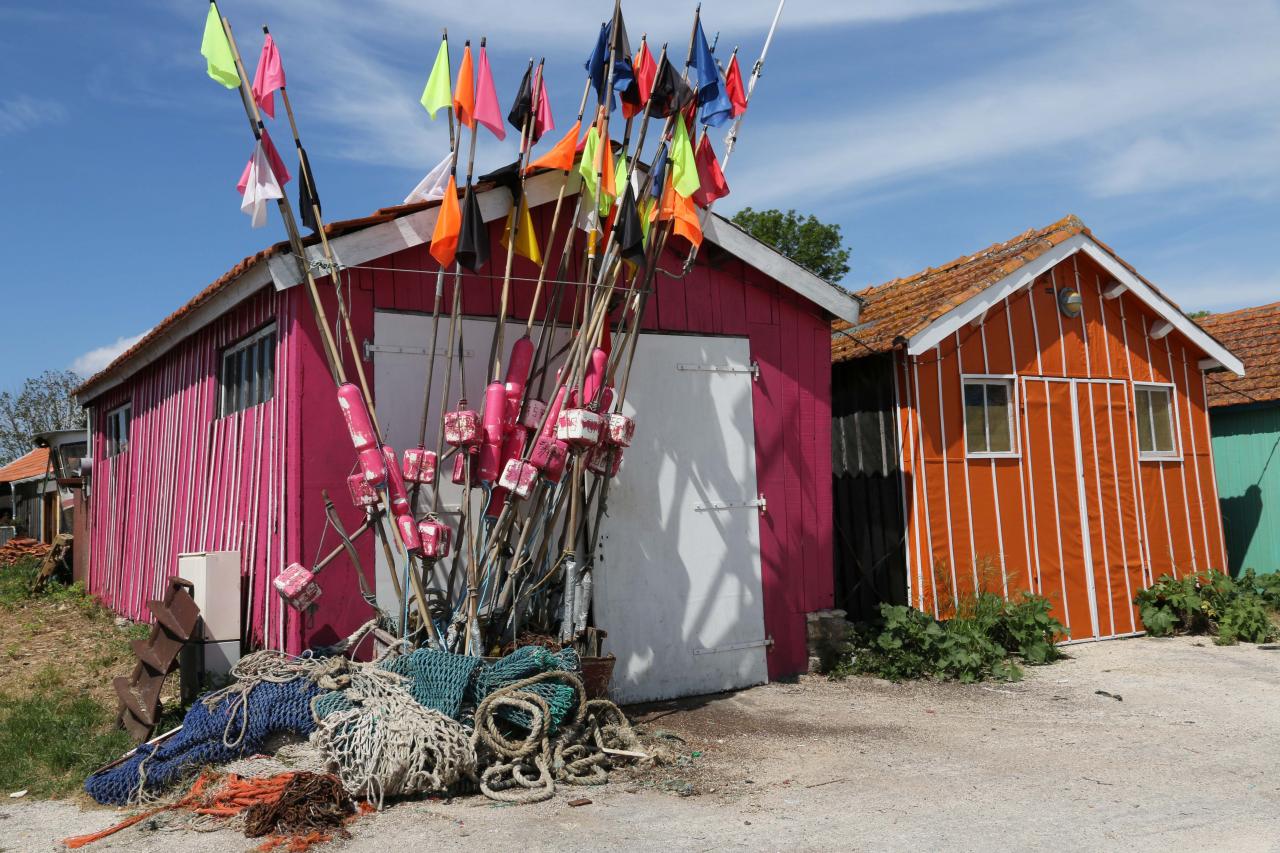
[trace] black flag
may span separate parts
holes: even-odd
[[[616,225],[619,251],[622,258],[630,262],[640,269],[644,269],[645,261],[644,232],[630,181],[628,181],[619,209]]]
[[[681,110],[693,100],[695,93],[675,69],[664,55],[656,73],[648,104],[649,116],[666,118]]]
[[[302,174],[299,183],[299,207],[303,226],[317,232],[319,227],[313,206],[316,210],[320,210],[320,201],[314,185],[313,174],[304,148],[299,144],[298,149]]]
[[[490,255],[490,248],[488,228],[481,216],[477,197],[472,186],[467,185],[462,212],[460,231],[455,259],[463,267],[474,272],[487,263]]]
[[[521,194],[521,178],[519,169],[520,161],[518,160],[477,178],[477,183],[491,182],[497,186],[507,188],[512,196],[513,208],[519,205]]]
[[[533,113],[532,71],[533,65],[531,61],[521,81],[519,88],[507,117],[508,122],[519,132],[523,132],[527,122],[532,122]],[[536,122],[535,127],[531,128],[533,142],[537,141]]]

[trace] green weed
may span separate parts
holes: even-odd
[[[1256,643],[1268,642],[1280,636],[1270,614],[1280,607],[1280,582],[1271,575],[1257,576],[1251,568],[1235,580],[1224,574],[1210,570],[1177,578],[1164,574],[1150,587],[1137,593],[1134,600],[1147,633],[1152,636],[1170,636],[1176,634],[1205,634],[1214,636],[1216,644],[1229,645],[1241,641]]]

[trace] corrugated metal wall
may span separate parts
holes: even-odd
[[[1244,569],[1252,568],[1259,572],[1280,572],[1280,403],[1211,409],[1210,419],[1214,457],[1230,574],[1234,576]]]

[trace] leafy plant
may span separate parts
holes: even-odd
[[[1280,605],[1280,584],[1266,576],[1258,577],[1250,569],[1235,580],[1222,573],[1209,571],[1185,575],[1179,579],[1164,574],[1149,588],[1138,592],[1134,600],[1147,633],[1152,636],[1169,636],[1180,633],[1214,635],[1216,643],[1226,645],[1241,641],[1260,643],[1275,639],[1278,633],[1269,613]]]

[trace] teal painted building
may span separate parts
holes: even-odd
[[[1214,315],[1199,320],[1202,326],[1244,361],[1247,375],[1238,378],[1226,373],[1206,374],[1214,461],[1222,512],[1230,575],[1251,567],[1260,573],[1280,571],[1280,302],[1267,305]]]

